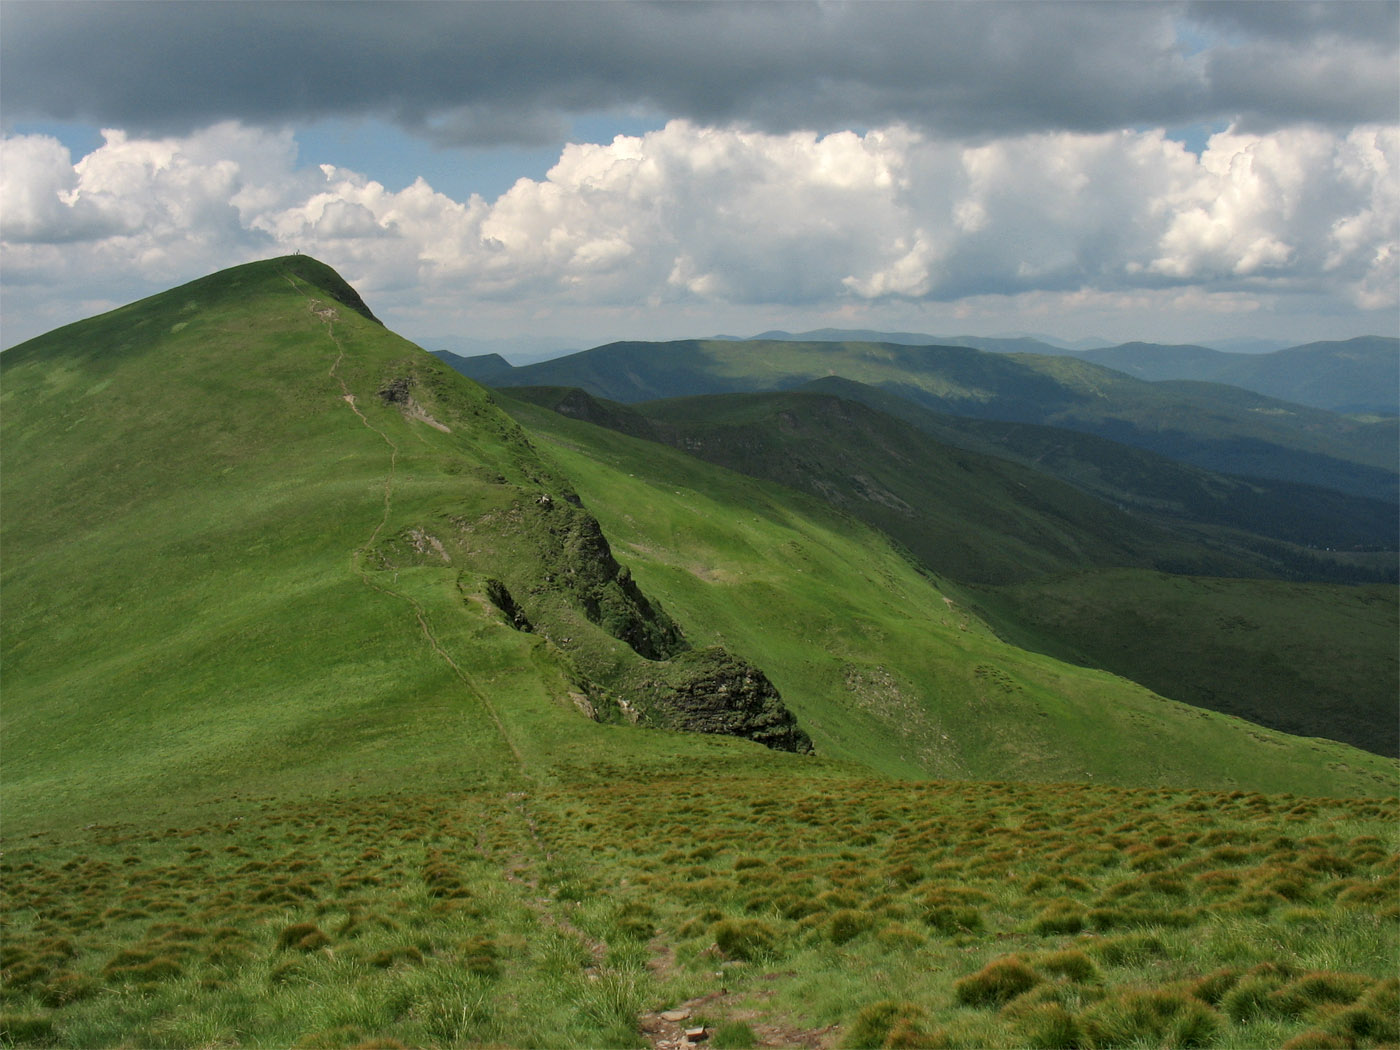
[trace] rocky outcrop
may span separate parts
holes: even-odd
[[[774,749],[798,753],[812,753],[812,742],[783,702],[779,692],[761,670],[718,647],[685,653],[665,664],[650,668],[636,688],[648,721],[666,728],[744,737]]]
[[[496,578],[486,580],[485,589],[487,597],[496,608],[503,614],[514,629],[525,632],[531,632],[533,628],[527,616],[515,601],[504,583]]]
[[[778,690],[760,669],[718,647],[694,651],[675,622],[639,588],[627,568],[617,562],[597,520],[566,490],[542,492],[473,522],[454,518],[462,543],[483,532],[511,537],[514,572],[507,580],[492,576],[484,581],[485,596],[513,627],[534,632],[558,647],[574,673],[579,709],[599,721],[621,720],[679,730],[744,737],[774,749],[800,753],[811,753],[813,743],[784,704]],[[630,654],[587,643],[581,618],[628,645]]]
[[[629,571],[617,562],[595,517],[566,501],[543,495],[536,500],[537,514],[532,524],[545,585],[563,593],[589,620],[648,660],[665,660],[690,648],[677,624],[662,610],[650,602],[633,581]]]
[[[378,391],[377,395],[385,404],[398,407],[405,418],[423,422],[442,432],[450,433],[452,429],[428,413],[422,404],[413,398],[410,392],[416,381],[413,376],[404,376],[392,380],[383,388]]]

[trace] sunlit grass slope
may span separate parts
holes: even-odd
[[[878,534],[797,493],[701,462],[683,453],[521,404],[512,411],[572,481],[642,585],[687,624],[695,640],[716,641],[762,664],[823,754],[855,760],[892,774],[1041,780],[1086,779],[1122,784],[1173,784],[1330,794],[1386,794],[1395,789],[1394,763],[1331,742],[1290,737],[1166,700],[1113,675],[1069,665],[1006,645],[965,609],[953,585],[935,586]]]
[[[610,749],[609,729],[588,721],[571,702],[568,670],[547,641],[509,630],[481,594],[484,574],[501,575],[510,565],[433,553],[434,529],[448,537],[452,518],[472,522],[568,486],[545,470],[515,425],[476,387],[372,320],[337,274],[307,258],[294,257],[231,270],[16,347],[3,355],[4,787],[7,826],[131,815],[234,790],[290,794],[491,779]],[[412,397],[396,403],[379,394],[397,382],[411,384]],[[655,740],[639,731],[639,754]]]
[[[424,640],[400,598],[367,586],[356,571],[356,553],[383,527],[391,450],[345,400],[348,394],[405,448],[392,514],[401,511],[444,474],[445,459],[430,459],[408,424],[382,409],[374,395],[386,367],[419,351],[331,295],[340,279],[307,258],[232,270],[19,346],[3,356],[6,799],[11,820],[109,803],[114,812],[232,785],[253,790],[320,790],[332,784],[436,774],[445,764],[490,769],[505,751],[485,712],[460,707],[446,665],[426,657]]]

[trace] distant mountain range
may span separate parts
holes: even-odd
[[[862,384],[940,414],[991,421],[1048,425],[1110,439],[1212,471],[1319,486],[1392,503],[1400,497],[1395,450],[1400,421],[1393,417],[1368,421],[1273,398],[1230,385],[1187,380],[1149,381],[1067,354],[994,353],[966,347],[823,341],[692,341],[618,343],[518,369],[496,356],[447,360],[466,375],[492,386],[576,386],[596,396],[627,403],[691,395],[791,389],[833,377]]]
[[[917,333],[825,328],[796,334],[774,330],[753,336],[751,341],[835,342],[870,342],[917,346],[940,345],[969,347],[994,353],[1022,353],[1073,356],[1147,380],[1192,380],[1229,384],[1286,401],[1347,414],[1400,415],[1400,339],[1372,336],[1291,346],[1262,340],[1227,340],[1219,347],[1141,342],[1106,345],[1089,340],[1074,344],[1043,336],[990,337],[974,336],[934,336]]]

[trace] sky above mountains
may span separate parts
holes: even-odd
[[[619,338],[662,338],[832,326],[976,334],[1037,331],[1075,339],[1194,341],[1254,336],[1295,341],[1397,331],[1400,294],[1400,4],[1392,3],[334,3],[5,3],[0,6],[0,315],[4,345],[231,264],[299,250],[335,265],[391,327],[433,348],[509,336],[550,337],[584,347]]]

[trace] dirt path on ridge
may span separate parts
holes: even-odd
[[[291,286],[308,301],[309,310],[320,319],[337,353],[328,373],[340,388],[340,397],[365,427],[382,439],[389,451],[389,466],[384,480],[381,516],[366,541],[351,553],[351,567],[365,585],[410,607],[420,632],[437,658],[442,661],[490,718],[498,734],[513,756],[516,774],[529,788],[538,785],[516,743],[512,739],[486,692],[443,646],[430,625],[424,606],[411,595],[382,584],[364,565],[365,556],[373,547],[390,520],[400,450],[397,444],[365,415],[340,370],[346,351],[334,327],[340,316],[335,308],[307,294],[290,275],[286,275]],[[529,790],[507,792],[501,812],[513,814],[536,858],[521,853],[500,864],[504,879],[520,889],[521,899],[544,926],[552,927],[577,940],[584,947],[591,961],[584,971],[588,979],[596,980],[604,973],[608,944],[586,933],[556,907],[557,900],[540,894],[538,866],[551,857],[530,807]]]

